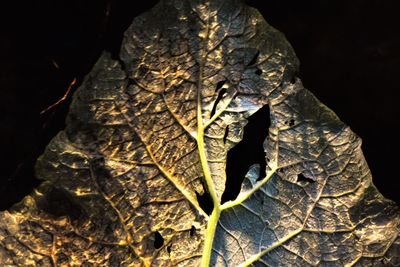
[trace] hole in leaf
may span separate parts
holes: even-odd
[[[244,129],[244,135],[242,140],[228,152],[227,158],[226,175],[227,175],[226,188],[222,198],[222,203],[236,198],[239,193],[243,180],[251,165],[256,164],[260,164],[260,177],[263,178],[266,172],[266,162],[263,144],[268,132],[270,122],[269,107],[270,106],[266,105],[248,118],[248,122]]]
[[[157,249],[161,248],[162,247],[164,243],[164,239],[158,231],[157,231],[155,232],[154,233],[154,248]]]
[[[211,197],[209,193],[205,190],[205,191],[202,196],[197,192],[196,191],[196,196],[199,204],[200,206],[206,214],[211,215],[213,208],[213,202]]]
[[[302,174],[301,173],[297,175],[297,183],[301,186],[305,186],[309,184],[310,183],[314,183],[315,181],[313,179],[306,177]]]
[[[168,255],[169,254],[171,254],[171,249],[172,245],[168,245],[167,248]]]
[[[258,68],[257,69],[255,72],[255,74],[260,75],[262,74],[262,70]]]
[[[289,126],[291,127],[294,126],[295,122],[294,118],[293,120],[292,118],[289,122]]]
[[[217,98],[214,103],[210,116],[210,119],[215,114],[216,110],[218,104],[224,96],[227,91],[227,89],[226,88],[222,88],[219,92]]]
[[[247,65],[247,66],[251,66],[256,64],[258,58],[260,53],[258,50],[255,55],[254,55],[252,59]]]
[[[216,92],[223,87],[223,86],[226,82],[226,80],[222,80],[224,81],[219,81],[217,84],[215,91]]]
[[[190,236],[193,237],[194,236],[196,232],[196,229],[193,225],[190,230]]]
[[[290,81],[291,84],[295,84],[296,82],[296,78],[297,77],[293,76]]]
[[[229,131],[229,126],[227,126],[225,130],[225,132],[223,138],[223,143],[225,144],[226,143]]]

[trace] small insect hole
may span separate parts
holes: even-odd
[[[226,80],[222,80],[224,81],[219,81],[216,86],[215,90],[216,92],[223,87],[223,86],[226,82]]]
[[[210,114],[210,118],[212,118],[214,115],[216,111],[216,109],[219,103],[225,95],[227,91],[227,89],[226,88],[222,88],[219,92],[217,98],[214,103],[212,110]]]
[[[172,245],[168,245],[167,248],[168,255],[169,254],[171,254],[171,249]]]
[[[255,72],[255,74],[259,75],[259,77],[262,73],[262,70],[258,68],[257,68]]]
[[[293,120],[292,118],[289,122],[289,126],[291,127],[294,126],[295,122],[294,118]]]
[[[227,126],[225,130],[225,132],[223,138],[223,143],[226,144],[227,139],[229,132],[229,126]]]
[[[163,246],[164,242],[164,239],[158,231],[157,231],[155,232],[154,233],[154,247],[155,249],[159,249]]]
[[[309,185],[307,184],[313,183],[316,181],[312,179],[304,176],[304,175],[300,173],[300,174],[297,175],[297,183],[302,186]]]
[[[200,206],[206,214],[211,215],[212,211],[214,207],[212,199],[209,193],[205,190],[205,191],[201,196],[197,191],[196,193],[196,197],[198,202]]]
[[[196,229],[193,225],[190,230],[190,236],[193,237],[194,236],[196,232]]]

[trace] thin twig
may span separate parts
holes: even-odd
[[[70,93],[72,88],[76,83],[77,82],[76,78],[74,78],[67,89],[64,95],[56,102],[40,112],[40,114],[44,114],[45,113],[51,109],[55,107],[61,103],[66,100]]]

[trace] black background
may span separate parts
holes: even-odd
[[[0,171],[0,209],[5,209],[29,193],[38,182],[34,179],[33,168],[35,160],[43,151],[50,139],[64,127],[64,122],[70,99],[41,116],[41,111],[62,97],[71,81],[76,77],[79,84],[104,49],[117,55],[124,30],[128,27],[133,18],[154,5],[158,1],[54,0],[50,1],[9,1],[0,5],[0,146],[1,150]],[[305,86],[309,89],[324,103],[335,111],[363,140],[363,150],[372,172],[375,184],[383,195],[400,203],[399,156],[399,118],[400,112],[399,101],[400,31],[399,10],[395,0],[312,0],[308,1],[268,0],[250,0],[249,4],[258,8],[270,24],[284,33],[294,48],[301,62],[300,76]],[[53,61],[61,68],[55,68]]]

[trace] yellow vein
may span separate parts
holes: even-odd
[[[197,142],[199,154],[200,159],[206,185],[214,205],[214,208],[208,222],[206,232],[203,251],[203,256],[201,262],[201,267],[209,267],[211,256],[214,237],[218,222],[220,214],[221,213],[219,200],[217,196],[211,174],[209,167],[205,150],[204,139],[204,131],[205,129],[202,116],[202,91],[201,93],[203,78],[204,63],[207,57],[203,49],[202,58],[200,59],[199,70],[199,75],[197,83]],[[206,26],[206,39],[210,38],[209,37],[210,12],[208,12],[208,20]]]
[[[103,192],[100,186],[97,181],[97,179],[92,167],[90,167],[90,177],[95,185],[99,193],[104,199],[111,207],[117,215],[118,218],[123,228],[126,235],[125,239],[126,245],[128,245],[130,249],[134,252],[146,267],[148,266],[146,263],[146,259],[140,256],[140,254],[138,250],[135,246],[132,245],[133,238],[124,220],[123,216],[115,204],[106,193]],[[125,245],[122,240],[121,241],[121,245]]]
[[[321,186],[320,192],[318,194],[315,201],[306,215],[302,225],[299,229],[296,230],[284,237],[274,244],[266,249],[254,255],[250,258],[240,265],[237,267],[245,267],[249,266],[255,262],[259,260],[266,254],[277,247],[284,244],[287,241],[294,237],[300,233],[305,229],[305,225],[307,222],[314,208],[320,199],[322,192],[326,185],[328,179],[326,179]]]
[[[260,189],[263,185],[267,183],[270,178],[275,174],[278,169],[279,168],[274,168],[270,170],[265,178],[259,182],[257,182],[255,186],[250,190],[244,193],[239,194],[239,195],[235,200],[226,202],[222,205],[220,206],[221,210],[224,210],[235,207],[236,206],[241,204],[253,194]]]
[[[168,180],[178,189],[193,206],[205,217],[207,218],[208,216],[199,205],[197,201],[192,196],[181,184],[177,183],[167,170],[159,164],[158,163],[155,157],[152,153],[150,148],[147,146],[145,146],[148,153],[150,157],[153,161],[157,167]]]
[[[135,131],[141,142],[145,147],[146,151],[149,155],[155,165],[168,180],[176,187],[179,192],[183,194],[188,201],[195,207],[197,211],[205,217],[208,218],[208,216],[199,205],[197,201],[192,196],[181,184],[177,183],[173,176],[165,169],[159,164],[151,151],[151,149],[146,145],[141,136],[126,116],[126,114],[121,111],[120,111],[123,115],[128,125]]]
[[[180,119],[176,113],[172,110],[167,101],[164,94],[163,95],[163,100],[169,112],[180,126],[193,138],[196,140],[197,139],[196,134],[196,133],[192,131],[185,125],[180,121]]]
[[[232,94],[230,98],[226,101],[225,102],[223,106],[217,110],[217,111],[212,117],[212,118],[205,123],[204,128],[205,129],[209,127],[224,111],[226,111],[227,108],[230,104],[236,95],[237,94],[236,92]]]

